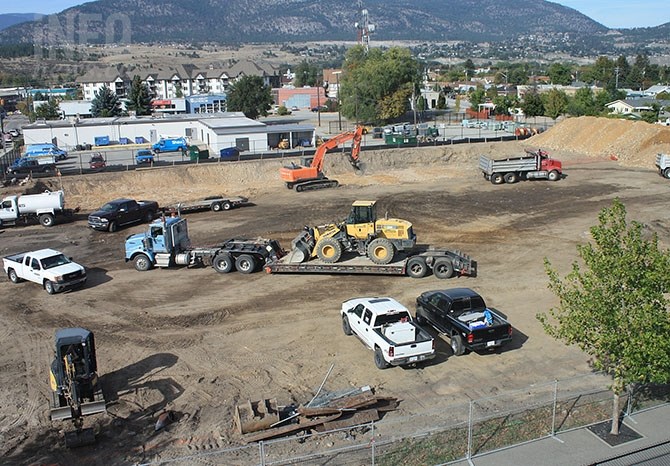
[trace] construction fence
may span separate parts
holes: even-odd
[[[419,465],[442,464],[472,458],[501,449],[606,421],[611,419],[613,394],[607,387],[611,380],[602,374],[589,374],[583,376],[533,385],[526,388],[451,406],[447,409],[428,411],[402,416],[390,412],[379,421],[323,432],[303,432],[299,434],[232,448],[218,449],[210,446],[190,447],[187,454],[179,455],[179,451],[162,452],[141,465],[232,465],[236,466],[259,465],[263,466],[278,465],[350,466],[371,465]],[[619,399],[622,413],[625,417],[666,403],[670,400],[670,385],[648,385],[634,388]]]

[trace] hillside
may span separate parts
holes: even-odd
[[[356,40],[357,34],[355,23],[361,20],[355,3],[344,0],[332,0],[326,4],[315,0],[230,0],[223,2],[191,0],[99,0],[68,9],[58,15],[62,30],[54,29],[55,19],[51,17],[42,22],[11,28],[0,33],[0,42],[31,41],[42,37],[45,44],[53,43],[56,38],[80,43],[85,40],[77,34],[83,33],[94,42],[174,42],[179,41],[232,43],[331,40]],[[517,0],[513,5],[495,0],[424,0],[420,2],[405,0],[365,0],[364,7],[368,10],[370,20],[376,27],[375,40],[416,40],[437,41],[460,40],[483,42],[511,40],[521,36],[536,35],[541,38],[555,33],[582,36],[605,33],[607,28],[573,9],[543,0]],[[98,22],[88,21],[88,28],[80,28],[76,21],[80,14],[88,19],[99,14],[104,19]],[[115,36],[111,37],[105,32],[115,26]]]

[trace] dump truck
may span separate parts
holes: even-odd
[[[56,331],[54,356],[50,370],[50,384],[52,395],[50,414],[50,420],[55,421],[72,420],[76,430],[65,433],[65,442],[67,447],[77,447],[92,444],[95,440],[95,434],[92,428],[83,429],[84,416],[102,413],[106,413],[106,403],[97,372],[97,365],[94,335],[90,330],[82,328],[67,328]]]
[[[79,209],[65,209],[64,191],[47,191],[43,193],[26,195],[14,195],[5,197],[1,202],[0,207],[0,226],[7,225],[14,225],[20,221],[28,221],[32,219],[37,219],[42,226],[49,227],[54,225],[57,217],[70,217]]]
[[[520,180],[541,179],[547,179],[550,181],[556,181],[562,178],[562,163],[555,159],[550,158],[547,152],[540,149],[536,151],[526,150],[526,156],[496,160],[490,158],[481,154],[479,161],[479,167],[485,178],[492,183],[497,185],[505,183],[512,184]]]
[[[658,170],[659,174],[667,179],[670,179],[670,154],[658,153],[656,156],[655,164]]]

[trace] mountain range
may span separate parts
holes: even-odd
[[[98,0],[67,9],[56,15],[47,16],[39,21],[11,26],[0,32],[0,43],[32,42],[60,46],[66,43],[153,42],[204,42],[227,43],[315,41],[356,41],[359,29],[355,26],[362,23],[361,6],[369,12],[369,22],[375,25],[373,40],[504,42],[517,40],[542,41],[547,39],[608,44],[608,28],[573,9],[544,0],[518,0],[511,2],[496,0],[365,0],[364,4],[343,0],[318,1],[310,0]],[[669,23],[655,28],[643,28],[616,32],[641,40],[668,39]]]

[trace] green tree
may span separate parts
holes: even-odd
[[[399,117],[408,111],[412,92],[421,80],[421,68],[408,49],[394,47],[384,51],[375,48],[366,53],[362,46],[355,46],[347,51],[342,74],[340,78],[339,100],[341,105],[340,109],[343,116],[361,122],[378,122]]]
[[[479,87],[471,92],[469,96],[469,101],[471,105],[472,110],[478,111],[480,104],[484,103],[485,99],[485,92],[483,88]]]
[[[39,119],[51,120],[55,120],[60,119],[61,116],[58,101],[52,98],[47,100],[44,104],[38,106],[35,110],[35,117]]]
[[[259,76],[243,76],[230,86],[227,97],[227,107],[228,111],[240,111],[244,113],[247,118],[255,119],[261,115],[265,116],[270,108],[273,101],[271,93],[270,87],[264,84],[263,79]]]
[[[95,117],[111,117],[120,116],[122,113],[121,103],[118,97],[110,88],[105,85],[95,92],[91,105],[91,114]]]
[[[436,104],[436,108],[439,110],[443,110],[447,108],[446,98],[445,97],[443,93],[440,93]]]
[[[562,279],[546,257],[545,269],[549,279],[549,288],[559,299],[558,307],[550,309],[548,313],[538,313],[537,318],[549,335],[569,345],[576,345],[590,356],[595,369],[606,372],[613,378],[613,396],[612,434],[619,434],[619,398],[628,385],[650,383],[667,383],[670,379],[670,316],[666,294],[670,289],[670,251],[659,249],[656,235],[647,236],[640,222],[627,222],[625,206],[617,198],[610,207],[603,209],[599,215],[599,225],[589,228],[594,243],[576,246],[583,266],[575,261],[569,274]]]
[[[592,116],[596,115],[598,111],[596,107],[595,98],[592,89],[589,87],[584,87],[577,90],[568,105],[568,112],[574,116],[581,116],[585,115]]]
[[[543,96],[543,102],[546,116],[556,120],[558,117],[566,112],[568,105],[568,97],[565,92],[557,89],[552,89]]]
[[[544,115],[544,106],[541,98],[539,94],[536,89],[530,89],[524,96],[522,104],[521,102],[521,107],[524,113],[528,117],[533,117],[540,116]]]
[[[139,75],[135,75],[132,81],[127,104],[127,110],[135,111],[136,115],[151,115],[151,98],[148,87],[142,81]]]
[[[295,87],[312,86],[312,87],[317,85],[318,77],[320,70],[314,66],[310,65],[307,61],[302,61],[295,69],[294,73],[295,75],[294,81],[293,83]]]
[[[563,85],[568,85],[572,83],[572,75],[570,67],[564,64],[560,63],[553,63],[549,66],[548,73],[551,80],[552,84]]]

